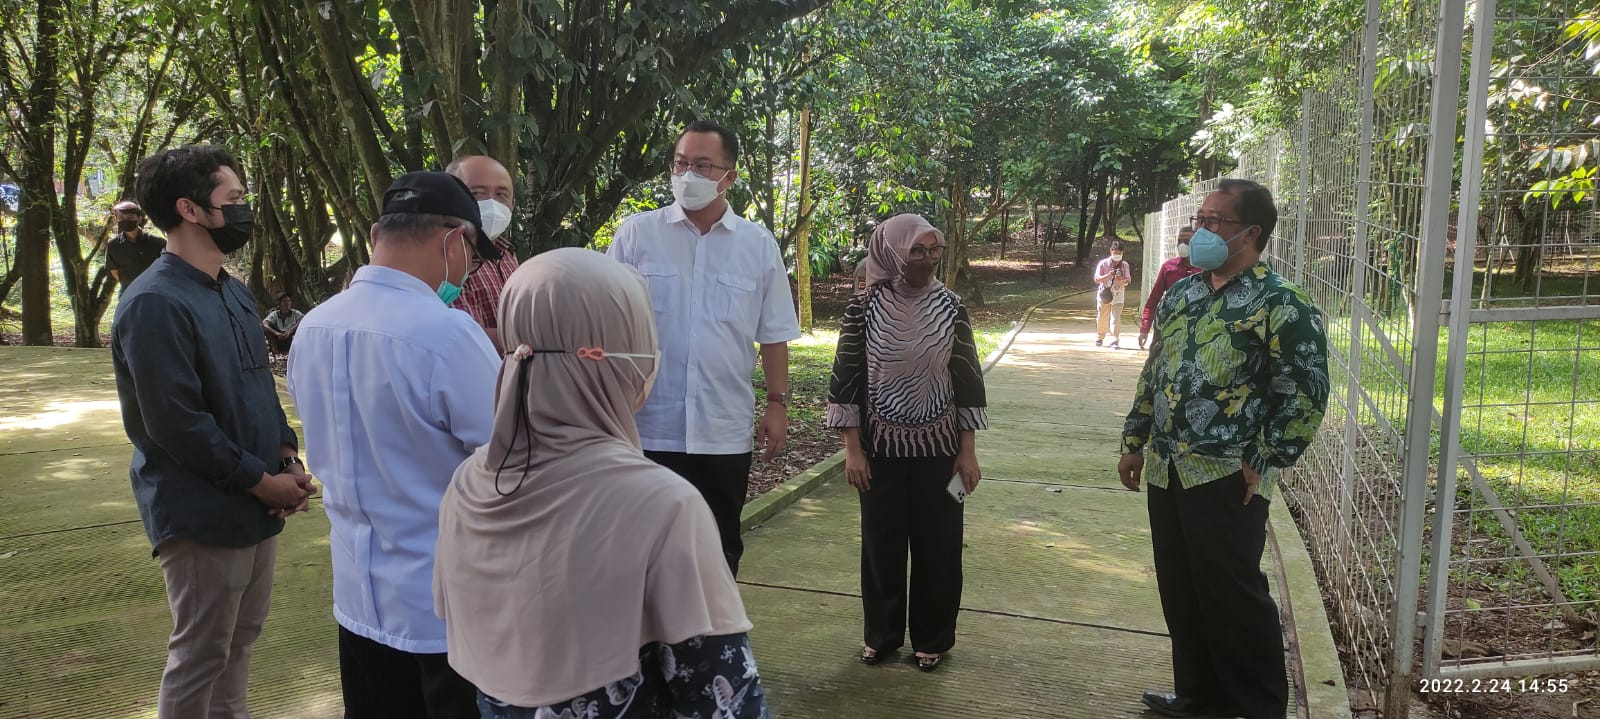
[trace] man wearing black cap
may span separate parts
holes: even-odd
[[[139,205],[131,200],[123,200],[112,207],[116,226],[116,234],[106,247],[106,268],[124,291],[142,273],[153,264],[165,248],[167,242],[143,230],[146,221],[145,214]]]
[[[477,323],[466,313],[450,307],[476,260],[498,260],[500,252],[481,231],[479,206],[463,182],[445,173],[419,172],[400,176],[384,193],[382,214],[372,228],[372,264],[358,269],[349,288],[306,314],[300,325],[288,366],[288,385],[302,420],[307,452],[324,482],[325,510],[330,520],[335,616],[339,629],[340,665],[346,716],[433,719],[477,717],[475,689],[448,666],[444,624],[433,612],[432,575],[439,503],[456,467],[489,438],[493,421],[493,397],[500,358]]]

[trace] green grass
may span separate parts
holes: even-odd
[[[56,248],[52,242],[49,255],[50,283],[49,293],[51,325],[52,333],[59,338],[65,337],[69,344],[75,329],[75,317]],[[21,321],[20,317],[22,288],[19,282],[12,287],[10,296],[0,299],[8,312],[0,312],[0,332],[11,334],[21,334]],[[100,330],[102,342],[109,338],[116,298],[113,296],[112,304],[102,316]],[[98,256],[90,268],[90,273],[97,272],[102,263],[102,256]]]
[[[1467,338],[1460,440],[1464,454],[1474,458],[1481,474],[1515,515],[1519,529],[1539,554],[1586,552],[1600,547],[1600,426],[1600,320],[1474,323]],[[1455,507],[1473,510],[1468,524],[1458,525],[1456,543],[1475,557],[1515,557],[1510,538],[1462,471]],[[1392,369],[1369,326],[1365,329],[1361,386],[1382,408],[1399,433],[1404,431],[1404,405],[1409,395],[1405,375]],[[1600,557],[1547,558],[1569,599],[1576,601],[1600,600]],[[1466,565],[1458,569],[1457,578],[1497,588],[1534,585],[1526,563],[1515,561]],[[1443,410],[1449,332],[1441,332],[1435,388],[1436,408]],[[1397,349],[1406,354],[1412,334],[1408,320],[1393,317],[1380,320],[1387,336],[1402,338]],[[1330,343],[1337,348],[1348,348],[1349,320],[1335,319],[1329,321]],[[1439,448],[1436,431],[1432,449]],[[1343,377],[1333,379],[1342,388]]]
[[[822,427],[825,419],[827,397],[838,334],[836,330],[816,329],[789,343],[789,392],[791,396],[790,415],[790,428]],[[753,381],[758,387],[764,384],[764,374],[758,365],[753,375]]]
[[[1468,341],[1461,442],[1463,451],[1478,456],[1479,469],[1506,505],[1515,507],[1519,528],[1540,554],[1583,552],[1600,548],[1600,380],[1600,321],[1543,321],[1475,325]],[[1569,598],[1576,601],[1600,600],[1600,557],[1548,559]],[[1458,494],[1458,504],[1475,508],[1471,530],[1477,538],[1492,539],[1509,553],[1509,539],[1481,498],[1464,491]],[[1512,581],[1528,581],[1526,565],[1513,561],[1498,569]],[[1496,565],[1480,565],[1487,571],[1496,572]]]

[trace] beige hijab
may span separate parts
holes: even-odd
[[[924,288],[912,288],[903,281],[902,276],[905,260],[911,248],[919,238],[928,233],[933,233],[943,242],[944,236],[923,217],[915,214],[901,214],[890,218],[877,226],[874,230],[868,244],[866,279],[866,286],[870,287],[888,280],[896,280],[898,289],[921,295],[943,286],[936,277]]]
[[[517,706],[540,707],[567,700],[635,674],[640,648],[651,642],[677,643],[696,636],[741,633],[752,627],[724,560],[714,519],[698,492],[681,477],[643,458],[634,418],[635,404],[647,390],[656,363],[651,358],[597,357],[596,349],[653,356],[658,346],[645,281],[629,268],[589,249],[566,248],[544,253],[522,265],[506,282],[498,312],[504,347],[526,345],[536,353],[508,355],[500,373],[493,437],[458,469],[442,501],[434,583],[436,610],[446,621],[450,665],[488,695]]]

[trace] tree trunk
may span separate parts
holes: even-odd
[[[1095,240],[1098,236],[1099,226],[1104,214],[1107,199],[1109,180],[1109,172],[1102,175],[1097,199],[1094,203],[1094,212],[1088,223],[1087,232],[1080,233],[1080,241],[1077,248],[1075,262],[1078,267],[1082,267],[1088,260]]]
[[[1534,291],[1541,269],[1544,242],[1543,229],[1546,223],[1545,216],[1548,210],[1544,200],[1540,200],[1533,211],[1521,222],[1521,230],[1514,259],[1513,284],[1525,294]]]
[[[947,212],[946,245],[946,259],[942,281],[951,288],[957,287],[961,266],[965,258],[965,234],[967,217],[966,186],[959,172],[955,172],[951,179],[949,193],[949,208]]]
[[[1010,204],[1008,203],[1002,210],[1002,220],[1001,239],[999,255],[999,259],[1003,261],[1005,258],[1006,248],[1009,237],[1009,214]]]
[[[521,87],[515,74],[515,62],[511,49],[511,41],[523,19],[523,3],[513,0],[499,0],[494,5],[492,42],[490,51],[493,61],[490,71],[490,110],[496,127],[489,131],[489,155],[510,169],[514,180],[517,178],[517,149],[518,129],[514,122],[520,102],[517,91]]]
[[[811,224],[812,209],[811,192],[811,109],[807,107],[800,111],[799,144],[799,169],[800,177],[799,200],[801,223],[796,234],[795,268],[798,302],[798,318],[802,331],[810,332],[813,326],[809,232]]]
[[[12,289],[21,278],[21,268],[13,263],[0,278],[0,298],[9,297]],[[3,304],[0,304],[0,317],[7,317],[10,315],[9,311],[4,309]],[[1,226],[0,230],[4,230]]]
[[[1203,81],[1202,93],[1198,101],[1198,115],[1203,127],[1213,116],[1212,107],[1213,102],[1211,81],[1208,74]],[[1209,152],[1201,157],[1199,169],[1201,179],[1208,179],[1218,176],[1218,162],[1216,157]]]
[[[23,176],[20,180],[20,210],[17,226],[17,266],[21,274],[22,333],[23,344],[46,346],[53,344],[53,333],[50,309],[50,278],[49,259],[51,243],[51,221],[54,211],[54,189],[51,169],[54,160],[50,157],[36,158],[33,152],[38,148],[31,148],[22,165]],[[36,127],[33,132],[46,133],[45,127]]]
[[[1053,233],[1054,219],[1059,211],[1057,207],[1050,207],[1044,215],[1043,225],[1036,225],[1037,233],[1041,243],[1041,273],[1040,280],[1043,285],[1048,279],[1049,259]]]
[[[1076,243],[1080,247],[1084,244],[1086,235],[1089,231],[1089,219],[1092,185],[1094,181],[1090,156],[1095,153],[1086,150],[1082,166],[1081,178],[1077,186],[1078,191],[1079,221]]]
[[[99,247],[98,243],[85,255],[83,248],[83,236],[78,217],[78,192],[98,125],[97,101],[100,84],[128,47],[122,38],[114,36],[74,42],[70,63],[76,71],[70,75],[75,85],[68,94],[69,100],[58,107],[57,118],[64,123],[65,134],[60,170],[65,189],[54,217],[52,227],[63,280],[73,313],[75,347],[100,348],[99,324],[114,290],[109,272],[102,268],[94,273],[91,268]]]
[[[17,265],[21,268],[23,344],[50,346],[53,342],[50,309],[50,280],[49,261],[50,237],[56,204],[54,181],[55,157],[55,115],[59,94],[59,43],[64,9],[62,0],[40,0],[37,10],[33,73],[26,106],[22,174],[18,179],[21,191],[20,212],[17,230]]]
[[[337,136],[329,135],[327,118],[313,113],[328,104],[325,92],[321,93],[286,59],[295,57],[298,51],[292,44],[297,38],[285,33],[292,32],[284,23],[295,19],[292,8],[284,7],[281,18],[277,12],[261,12],[256,28],[260,56],[278,79],[282,97],[283,112],[300,149],[304,169],[317,179],[344,227],[345,253],[358,264],[364,264],[367,258],[366,225],[377,218],[377,202],[364,203],[354,171],[339,153],[348,153],[348,145],[343,143],[343,128],[339,127]]]
[[[962,270],[961,274],[967,278],[970,291],[967,298],[970,300],[969,305],[973,307],[985,307],[985,301],[982,289],[981,284],[969,262],[964,261],[962,264]]]
[[[315,36],[317,49],[346,130],[348,140],[353,142],[370,192],[370,216],[377,217],[382,196],[392,181],[389,162],[379,142],[370,117],[366,110],[359,84],[364,81],[354,63],[346,28],[342,26],[342,15],[336,11],[323,18],[319,0],[305,0],[303,9]]]
[[[1105,223],[1107,230],[1104,234],[1111,236],[1117,236],[1122,206],[1122,192],[1117,186],[1117,180],[1108,180],[1107,207],[1105,218]]]

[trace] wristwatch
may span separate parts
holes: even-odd
[[[296,464],[300,465],[303,470],[304,468],[304,464],[298,456],[292,456],[281,459],[278,469],[278,473],[283,473],[288,470],[291,465]]]
[[[769,392],[767,394],[767,403],[777,403],[787,408],[789,404],[790,397],[788,392]]]

